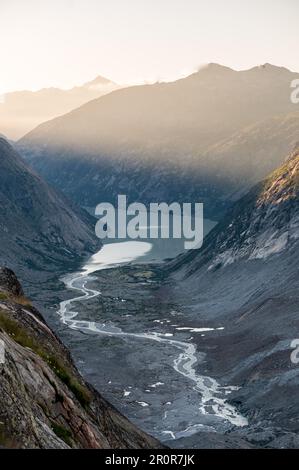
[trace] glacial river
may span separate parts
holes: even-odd
[[[94,288],[95,278],[93,273],[127,264],[150,256],[152,246],[149,242],[126,241],[117,243],[106,244],[100,251],[90,258],[81,271],[67,276],[63,280],[67,289],[77,292],[75,296],[60,303],[59,314],[62,322],[70,329],[108,337],[115,337],[132,342],[146,342],[151,349],[159,345],[167,348],[170,353],[171,361],[170,365],[177,378],[171,378],[172,383],[180,377],[184,378],[184,382],[180,387],[180,400],[176,401],[173,393],[169,395],[169,400],[164,403],[165,407],[161,411],[161,424],[150,432],[162,440],[177,439],[192,435],[202,429],[212,431],[216,428],[230,429],[236,426],[244,426],[248,424],[246,418],[240,415],[236,409],[227,402],[227,396],[237,388],[229,385],[221,386],[214,378],[197,374],[196,367],[200,354],[197,350],[197,346],[192,341],[192,337],[185,341],[180,339],[180,335],[188,333],[197,334],[213,333],[216,328],[191,328],[180,325],[176,329],[175,334],[169,333],[161,326],[161,331],[157,331],[160,320],[155,320],[155,331],[128,331],[110,322],[80,319],[79,310],[85,302],[89,302],[101,296],[101,286]],[[157,393],[158,388],[163,386],[170,391],[171,387],[167,383],[169,372],[163,376],[163,364],[161,364],[162,378],[148,388],[141,398],[135,400],[141,410],[148,413],[147,409],[150,405],[147,398],[150,394]],[[184,407],[184,392],[181,387],[190,387],[190,414],[185,410],[183,420],[178,407]],[[132,386],[124,390],[124,401],[132,394]],[[139,422],[142,417],[139,411]],[[155,414],[160,413],[158,407]],[[93,289],[89,286],[93,282]],[[134,385],[138,388],[138,383]]]

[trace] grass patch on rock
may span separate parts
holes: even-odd
[[[19,296],[13,295],[7,292],[1,291],[0,292],[0,301],[10,301],[23,306],[26,307],[32,307],[32,304],[30,300],[26,297],[22,295]]]
[[[72,447],[72,438],[73,438],[72,434],[69,430],[62,426],[56,423],[52,423],[52,429],[56,436],[63,440],[69,447]]]
[[[70,389],[83,407],[87,408],[91,401],[91,395],[88,389],[83,385],[79,381],[73,374],[69,367],[59,358],[47,350],[42,346],[33,338],[27,332],[16,320],[9,318],[6,312],[0,310],[0,328],[13,338],[13,340],[22,346],[30,349],[44,360],[53,371],[58,378]]]

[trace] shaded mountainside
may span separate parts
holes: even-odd
[[[117,194],[126,193],[131,201],[138,200],[143,202],[200,200],[206,204],[208,218],[220,218],[224,210],[241,190],[245,191],[282,163],[281,155],[289,151],[295,136],[299,117],[296,106],[290,101],[290,83],[299,75],[269,64],[240,72],[215,64],[211,64],[195,74],[175,82],[133,87],[120,90],[86,104],[68,114],[43,124],[21,139],[18,146],[31,165],[48,180],[82,205],[93,206],[103,200],[115,201]],[[269,136],[273,145],[271,154],[268,145]]]
[[[298,241],[299,235],[299,146],[287,159],[284,164],[276,170],[265,180],[257,185],[246,195],[242,198],[230,209],[225,217],[206,238],[203,248],[199,252],[195,250],[181,256],[178,265],[186,265],[189,273],[195,272],[199,268],[209,263],[208,270],[215,270],[228,265],[242,259],[264,259],[275,253],[280,253],[285,249],[289,249]]]
[[[38,276],[40,271],[54,271],[99,249],[100,245],[94,234],[94,221],[88,214],[67,201],[64,196],[58,194],[30,169],[26,165],[12,147],[4,139],[0,138],[0,263],[14,268],[22,279],[28,280],[28,274]]]
[[[64,114],[93,99],[97,98],[113,91],[119,88],[117,84],[98,75],[94,80],[79,86],[66,90],[55,88],[46,88],[36,91],[19,91],[7,93],[1,96],[0,105],[0,130],[12,139],[18,139],[43,122]]]
[[[248,420],[248,426],[236,430],[227,437],[244,438],[249,444],[258,447],[299,447],[299,367],[291,361],[292,341],[299,336],[299,150],[297,149],[288,158],[284,164],[234,205],[225,218],[208,235],[201,250],[192,250],[169,264],[168,268],[177,288],[174,292],[174,299],[178,298],[178,291],[186,320],[193,325],[223,327],[217,338],[207,335],[200,338],[199,349],[208,354],[205,363],[207,373],[225,383],[232,383],[241,388],[229,396],[231,401]],[[209,437],[201,433],[181,443],[186,446],[204,442]]]
[[[5,362],[0,364],[0,447],[17,448],[132,448],[155,448],[162,447],[159,442],[139,430],[108,403],[88,384],[84,381],[74,365],[69,353],[45,322],[40,314],[24,296],[22,288],[13,272],[6,268],[0,268],[0,340],[5,349]]]
[[[294,113],[289,115],[270,118],[247,127],[237,132],[228,138],[213,145],[202,156],[202,165],[207,176],[214,179],[215,183],[225,188],[229,191],[234,190],[231,194],[227,193],[227,196],[233,200],[238,199],[254,185],[283,163],[282,156],[288,154],[298,140],[299,118],[299,113]],[[225,167],[225,174],[222,172]]]

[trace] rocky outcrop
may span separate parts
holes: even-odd
[[[160,446],[159,442],[139,430],[108,403],[88,384],[84,381],[74,365],[68,351],[45,322],[40,314],[24,296],[22,288],[13,272],[3,267],[0,271],[0,346],[5,353],[4,362],[0,364],[0,446],[11,448],[50,448],[54,449],[81,448],[156,448]]]

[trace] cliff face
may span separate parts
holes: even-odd
[[[0,268],[0,346],[5,352],[4,362],[0,364],[0,447],[17,448],[158,448],[159,442],[139,430],[100,396],[89,384],[85,383],[73,363],[69,353],[45,322],[40,314],[24,296],[22,288],[13,272],[6,268]]]

